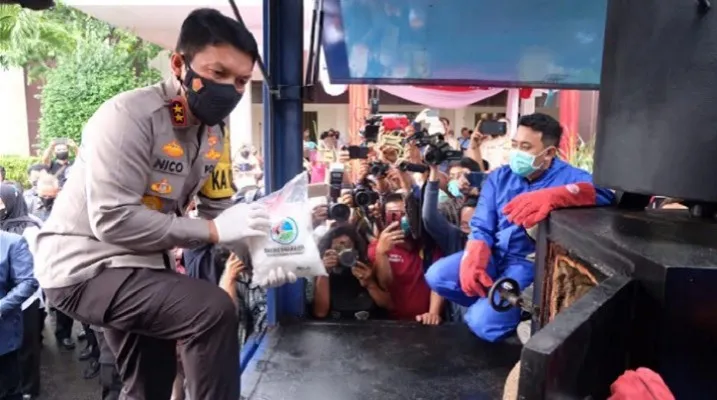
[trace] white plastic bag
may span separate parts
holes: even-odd
[[[290,181],[281,189],[256,201],[267,206],[271,219],[272,227],[267,237],[253,238],[248,239],[248,245],[253,267],[253,283],[264,287],[268,286],[275,278],[277,274],[292,273],[297,277],[327,276],[313,234],[311,211],[308,195],[309,176],[305,172],[298,175]]]

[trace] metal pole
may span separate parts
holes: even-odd
[[[303,73],[303,39],[304,19],[303,0],[264,0],[264,58],[271,81],[277,87],[269,88],[265,84],[263,93],[264,109],[264,150],[266,158],[265,167],[265,180],[267,193],[279,189],[287,182],[303,170],[303,142],[302,129],[303,107],[302,97]],[[301,280],[295,284],[269,290],[267,302],[269,324],[274,325],[284,316],[302,316],[304,311],[304,282]],[[272,97],[272,91],[277,92]]]

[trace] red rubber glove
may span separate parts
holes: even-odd
[[[489,289],[493,284],[492,278],[487,274],[486,269],[489,263],[491,255],[490,249],[484,241],[480,240],[469,240],[467,244],[461,261],[460,270],[460,282],[461,288],[466,295],[485,297]]]
[[[615,381],[611,386],[611,397],[607,400],[675,400],[675,398],[660,376],[652,370],[645,368],[638,368],[636,371],[628,370]]]
[[[571,207],[588,206],[592,206],[596,204],[596,192],[594,186],[590,183],[577,183],[556,187],[543,189],[531,192],[523,193],[515,197],[503,208],[503,212],[507,217],[508,221],[516,225],[520,225],[526,228],[530,228],[546,218],[550,212],[556,209]]]

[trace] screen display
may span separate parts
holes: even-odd
[[[371,84],[446,84],[481,85],[497,87],[523,87],[597,89],[600,82],[604,34],[608,0],[474,0],[457,2],[444,0],[325,0],[322,41],[331,82],[338,84],[366,83]]]

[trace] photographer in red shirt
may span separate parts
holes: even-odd
[[[438,294],[431,292],[425,280],[421,247],[411,237],[406,235],[401,227],[401,221],[406,214],[403,194],[390,194],[384,197],[383,206],[383,218],[388,225],[370,245],[368,251],[369,260],[376,270],[378,283],[390,293],[393,303],[391,314],[394,318],[404,320],[415,320],[426,325],[437,325],[441,323],[441,314],[444,301]]]

